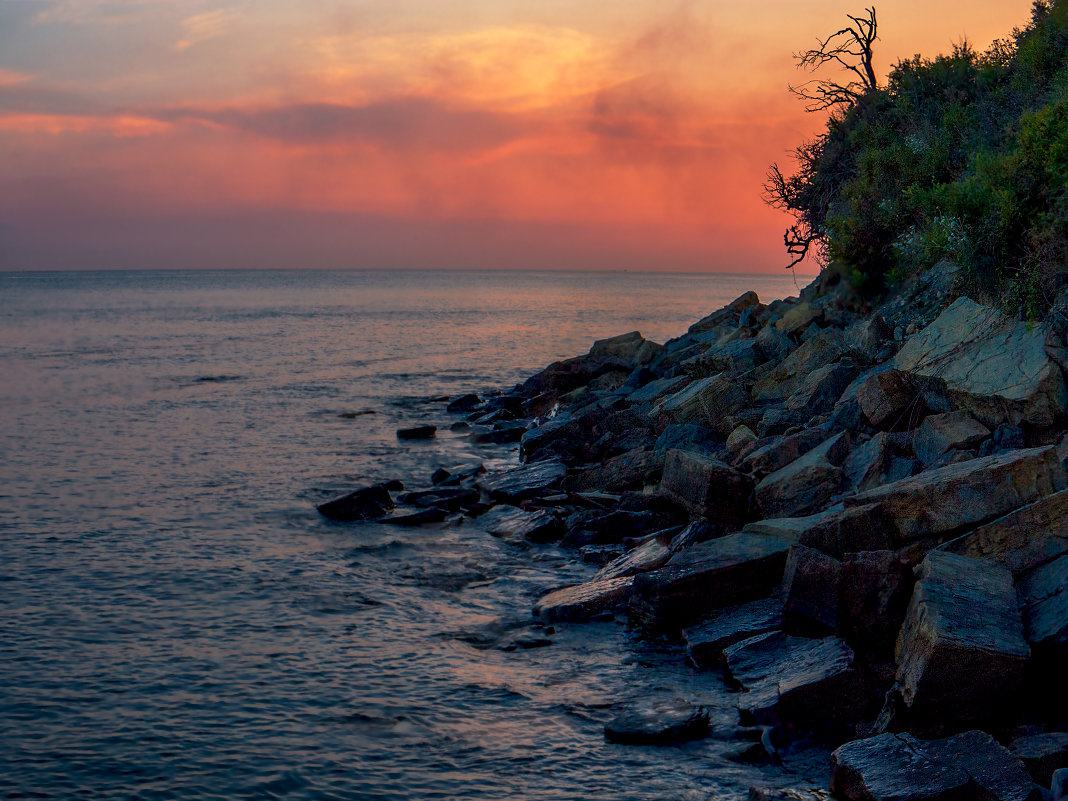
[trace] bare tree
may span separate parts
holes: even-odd
[[[837,64],[850,74],[850,80],[844,84],[824,79],[814,79],[798,86],[790,86],[790,91],[807,102],[806,111],[838,110],[851,107],[866,93],[878,89],[878,81],[872,63],[874,42],[878,39],[876,11],[873,7],[865,9],[866,16],[846,15],[852,23],[818,42],[818,48],[794,54],[798,68],[814,71],[828,64]]]

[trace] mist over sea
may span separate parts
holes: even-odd
[[[790,772],[725,760],[736,718],[731,694],[717,673],[696,673],[671,644],[641,641],[618,622],[558,627],[551,647],[507,650],[529,622],[533,598],[595,572],[555,546],[519,547],[493,539],[473,524],[400,529],[374,524],[339,525],[320,518],[314,504],[373,480],[400,478],[409,488],[423,487],[435,467],[479,459],[491,467],[515,462],[515,446],[472,445],[449,429],[442,396],[507,388],[552,361],[586,352],[595,339],[636,329],[660,342],[751,288],[765,301],[797,293],[807,277],[640,273],[514,272],[0,272],[0,797],[65,799],[695,799],[744,797],[750,783],[805,785],[826,780],[822,750],[800,751]],[[605,743],[602,726],[620,703],[649,693],[704,701],[712,708],[712,738],[678,747],[635,747]],[[445,427],[432,442],[398,442],[395,428],[425,422]]]

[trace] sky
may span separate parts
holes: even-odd
[[[803,81],[792,59],[864,6],[835,0],[495,0],[0,0],[0,269],[325,268],[627,269],[774,273],[788,263],[781,246],[787,216],[762,204],[761,185],[770,162],[789,164],[789,151],[819,130],[824,121],[787,92],[787,84]],[[880,37],[875,55],[881,78],[901,58],[945,52],[964,38],[980,49],[1028,20],[1031,0],[889,0],[877,5]]]

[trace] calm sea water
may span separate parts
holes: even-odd
[[[718,675],[694,673],[671,645],[643,642],[619,623],[560,627],[548,648],[508,651],[497,648],[525,630],[532,600],[549,589],[588,577],[593,570],[551,546],[524,549],[498,542],[472,525],[405,530],[327,523],[313,504],[364,482],[393,477],[424,486],[433,468],[475,458],[497,465],[515,462],[509,448],[474,447],[447,431],[430,443],[399,443],[393,432],[402,423],[448,421],[437,396],[511,385],[553,359],[585,352],[595,338],[637,329],[661,341],[751,287],[766,300],[798,292],[793,278],[640,274],[299,272],[239,272],[0,274],[0,797],[74,799],[692,799],[741,797],[752,782],[799,786],[824,780],[825,758],[818,748],[798,748],[783,768],[742,766],[724,758],[734,726],[733,700]],[[623,703],[646,696],[687,697],[713,708],[713,738],[681,747],[640,748],[606,744],[601,727]]]

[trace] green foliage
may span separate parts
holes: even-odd
[[[1040,315],[1052,290],[1068,276],[1068,0],[1036,0],[1030,23],[981,54],[964,44],[932,60],[918,56],[898,63],[884,88],[872,89],[829,118],[824,134],[796,151],[798,172],[769,187],[770,201],[793,212],[800,227],[817,238],[822,261],[843,264],[869,286],[898,279],[948,258],[959,264],[971,289],[1001,299],[1005,307]]]

